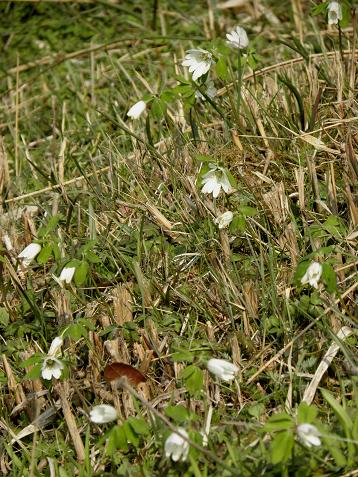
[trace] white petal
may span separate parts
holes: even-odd
[[[50,348],[48,352],[48,356],[55,356],[63,345],[63,341],[62,337],[55,337],[52,342],[50,346]]]
[[[47,380],[51,380],[52,378],[52,369],[42,366],[41,373],[43,379]]]
[[[133,105],[129,110],[127,113],[127,116],[133,119],[138,119],[143,112],[144,112],[146,108],[146,104],[145,102],[141,100]]]
[[[62,373],[62,369],[60,368],[55,367],[52,371],[52,375],[55,379],[59,379],[60,378]]]
[[[22,250],[18,256],[18,259],[22,259],[24,266],[28,266],[31,262],[38,254],[41,250],[41,245],[40,245],[36,243],[31,243],[26,247]]]
[[[216,183],[213,190],[212,195],[213,193],[213,198],[217,198],[219,196],[221,188],[221,184],[218,182],[216,182]]]
[[[201,190],[201,192],[205,194],[209,194],[213,192],[213,191],[217,185],[217,180],[214,178],[212,178],[205,183]]]
[[[73,277],[76,270],[76,268],[74,267],[64,267],[61,272],[60,277],[59,275],[59,280],[68,284],[70,283]]]

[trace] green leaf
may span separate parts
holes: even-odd
[[[89,265],[87,261],[82,260],[76,269],[74,276],[74,279],[76,286],[80,286],[84,283],[85,283],[88,273],[89,269]]]
[[[327,0],[326,2],[324,2],[314,6],[311,10],[311,14],[312,16],[316,16],[323,12],[325,12],[328,4]]]
[[[127,421],[133,430],[137,435],[148,435],[150,430],[148,425],[144,418],[138,418],[130,417]]]
[[[258,214],[258,212],[256,208],[245,205],[240,205],[239,210],[244,216],[248,217],[252,217]]]
[[[90,240],[87,242],[80,248],[79,253],[85,256],[88,252],[89,251],[96,246],[97,242],[97,240],[96,240],[92,239],[94,240]]]
[[[114,454],[117,449],[120,449],[126,452],[128,451],[127,439],[125,430],[123,426],[118,426],[118,425],[113,427],[109,434],[108,443],[106,450],[106,454],[110,456]]]
[[[59,214],[52,216],[45,227],[41,227],[38,232],[38,238],[44,238],[48,235],[55,230],[59,222],[62,218],[62,214]]]
[[[188,419],[189,415],[188,410],[182,405],[177,405],[175,406],[168,406],[165,410],[166,415],[178,423],[180,423],[184,422]]]
[[[227,168],[225,168],[225,172],[229,181],[231,185],[234,189],[237,189],[237,182],[235,178]]]
[[[25,379],[34,380],[39,378],[41,373],[42,364],[38,364],[36,365],[35,365],[29,370],[25,376]]]
[[[334,459],[337,466],[342,467],[342,468],[346,466],[347,462],[347,460],[340,448],[342,446],[341,445],[337,439],[335,439],[323,438],[323,443],[324,441],[325,446],[329,451]]]
[[[7,327],[9,323],[10,319],[9,318],[9,314],[5,308],[4,307],[0,307],[0,326],[5,327]]]
[[[136,447],[138,447],[139,443],[139,439],[140,440],[138,436],[127,420],[123,425],[123,428],[125,432],[127,442],[132,444]]]
[[[291,416],[286,413],[278,413],[271,416],[264,426],[264,430],[269,432],[274,431],[280,431],[286,429],[292,428],[293,426],[293,421],[291,417]]]
[[[203,371],[195,365],[189,365],[182,371],[180,377],[185,381],[185,385],[187,389],[190,394],[194,395],[198,393],[202,390],[203,386]]]
[[[324,398],[332,408],[341,422],[347,432],[351,431],[353,425],[352,421],[347,412],[342,405],[338,403],[334,397],[328,390],[321,388],[320,389],[320,390]]]
[[[298,407],[298,409],[297,420],[299,424],[304,423],[312,423],[316,417],[317,415],[317,409],[315,406],[311,406],[306,403],[307,402],[302,401]]]
[[[181,350],[172,354],[172,360],[175,362],[192,362],[194,358],[194,356],[193,352],[186,350]]]
[[[100,263],[102,262],[101,258],[98,257],[94,252],[90,251],[87,251],[85,255],[86,261],[87,259],[90,263],[97,264],[95,263]]]
[[[349,24],[351,20],[351,7],[346,2],[342,2],[341,7],[342,5],[342,19],[339,23],[340,27],[342,28],[346,28]]]
[[[30,366],[34,364],[41,363],[43,359],[43,355],[39,353],[36,353],[29,358],[24,361],[22,361],[19,363],[19,367],[24,368]]]
[[[151,112],[153,116],[157,119],[164,117],[166,110],[166,104],[165,102],[160,100],[160,99],[155,98],[152,102],[151,105]]]
[[[346,228],[343,221],[338,217],[334,215],[330,215],[326,220],[323,225],[324,229],[332,236],[338,239],[342,238],[346,233]]]
[[[309,261],[303,261],[298,264],[293,280],[296,285],[301,285],[301,280],[302,278],[305,274],[311,262]]]
[[[52,255],[53,245],[52,243],[47,243],[47,244],[43,246],[40,252],[37,257],[36,261],[40,264],[44,264],[47,263],[47,262],[51,256]]]
[[[176,95],[174,94],[172,90],[167,89],[162,92],[160,96],[161,100],[166,103],[170,102],[176,99]]]
[[[53,248],[52,251],[53,254],[56,261],[59,261],[61,257],[61,254],[57,241],[54,240],[52,243]]]
[[[287,431],[282,431],[276,434],[271,444],[271,458],[273,464],[277,464],[282,462],[286,462],[291,458],[294,441],[292,431],[286,430]]]
[[[78,341],[82,337],[86,337],[87,335],[87,330],[82,324],[78,323],[74,323],[70,325],[69,325],[66,330],[64,334],[64,336],[68,336],[72,338],[73,340]]]
[[[235,213],[232,221],[230,224],[229,229],[230,233],[234,234],[237,233],[242,233],[245,231],[246,225],[246,219],[244,215]]]
[[[222,55],[218,60],[215,66],[216,72],[219,78],[225,81],[226,80],[228,79],[228,68],[226,60],[226,57]]]
[[[336,273],[335,272],[331,265],[325,262],[322,266],[322,277],[321,277],[324,282],[326,286],[326,290],[330,293],[334,293],[336,291],[337,287]]]

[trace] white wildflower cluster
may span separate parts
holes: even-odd
[[[204,49],[199,48],[197,49],[191,49],[187,51],[182,64],[187,67],[192,76],[192,80],[196,81],[200,78],[208,73],[212,65],[216,63],[212,53]],[[237,26],[234,30],[226,35],[228,45],[235,48],[241,49],[247,47],[249,42],[245,29],[239,26]],[[211,99],[215,97],[217,92],[213,80],[208,77],[205,82],[201,85],[207,97]],[[207,98],[198,89],[195,94],[197,100],[204,100]]]

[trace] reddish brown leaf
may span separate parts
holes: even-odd
[[[126,376],[129,382],[132,386],[136,386],[140,383],[146,381],[146,377],[138,370],[132,366],[128,364],[119,362],[115,362],[106,366],[104,370],[104,378],[107,382],[111,382],[122,377]]]

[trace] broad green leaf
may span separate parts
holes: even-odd
[[[353,425],[352,421],[347,412],[342,405],[338,403],[334,397],[328,390],[321,388],[320,389],[320,390],[324,398],[332,408],[341,422],[347,432],[351,432]]]
[[[43,356],[42,354],[36,353],[29,358],[24,361],[20,362],[19,365],[22,368],[24,368],[32,365],[38,363],[43,360]]]
[[[128,421],[125,421],[123,425],[123,429],[124,429],[127,441],[127,442],[132,444],[136,447],[138,447],[139,443],[139,439],[140,440],[137,434],[132,427]]]
[[[175,362],[192,362],[194,358],[194,356],[193,352],[186,350],[180,350],[172,354],[172,360]]]
[[[288,429],[292,427],[293,427],[293,421],[291,417],[291,416],[286,413],[278,413],[271,416],[264,426],[264,430],[269,432],[274,431],[279,431],[284,429]]]
[[[315,406],[311,406],[306,403],[303,400],[298,407],[298,412],[297,419],[299,424],[304,423],[312,423],[316,417],[317,415],[317,409]]]
[[[46,243],[42,248],[36,259],[37,263],[42,264],[48,263],[47,262],[51,256],[52,255],[53,245],[52,243]]]
[[[123,426],[114,426],[110,432],[108,440],[108,444],[106,450],[107,455],[108,455],[112,456],[118,448],[126,452],[128,451],[127,439],[125,430]]]
[[[91,251],[87,251],[85,255],[86,260],[87,260],[91,263],[95,264],[97,263],[101,263],[102,261],[95,253]]]
[[[188,419],[189,415],[188,410],[182,405],[177,405],[175,406],[168,406],[165,410],[166,415],[172,419],[179,423],[185,422]]]
[[[256,208],[245,205],[241,205],[239,206],[239,210],[244,216],[248,217],[252,217],[258,214],[258,212]]]
[[[142,418],[138,418],[130,417],[127,421],[133,430],[137,435],[147,435],[149,432],[149,427],[146,421]]]
[[[321,278],[324,282],[326,286],[326,290],[330,293],[334,293],[336,291],[337,287],[336,273],[335,272],[331,265],[325,262],[322,266],[322,276]]]
[[[222,55],[218,60],[215,66],[216,72],[219,78],[223,80],[226,80],[228,77],[228,68],[226,60],[226,57]]]
[[[328,449],[336,463],[337,466],[341,467],[345,467],[347,463],[347,460],[342,451],[340,447],[342,446],[340,444],[336,439],[332,438],[333,439],[324,438],[323,441],[325,445],[326,448]]]
[[[74,279],[76,286],[80,286],[84,283],[85,283],[88,273],[89,267],[88,262],[82,260],[76,269],[74,276]]]
[[[82,324],[78,323],[74,323],[70,325],[69,325],[64,334],[66,336],[70,336],[73,340],[77,341],[82,337],[86,337],[87,335],[87,330]]]
[[[36,364],[38,365],[35,365],[29,370],[25,376],[25,380],[26,379],[34,380],[40,377],[42,365],[40,364]]]
[[[242,233],[245,231],[246,225],[246,219],[244,215],[235,213],[233,219],[230,224],[229,227],[229,231],[234,234],[237,233]]]
[[[7,327],[9,323],[10,319],[9,318],[9,314],[5,308],[4,307],[0,307],[0,326],[5,327]]]
[[[193,395],[201,391],[203,387],[203,371],[195,365],[190,365],[183,369],[180,377],[185,380],[185,385],[189,393]]]
[[[291,430],[287,430],[276,433],[271,444],[271,458],[273,464],[277,464],[283,462],[287,462],[291,458],[294,441],[294,438]]]

